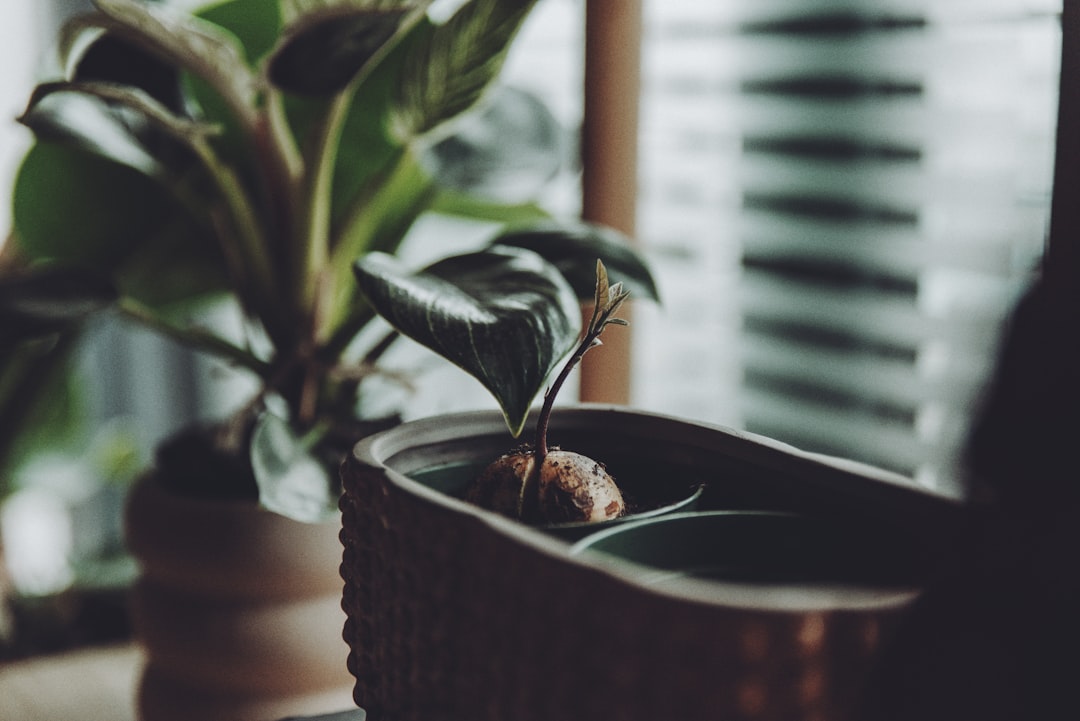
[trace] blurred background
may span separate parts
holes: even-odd
[[[761,433],[809,450],[862,460],[910,476],[926,486],[954,494],[963,492],[962,448],[993,362],[1002,326],[1042,252],[1049,216],[1061,36],[1061,0],[785,0],[773,1],[643,0],[635,236],[655,267],[664,304],[634,307],[630,401],[634,406]],[[0,592],[9,597],[0,620],[0,660],[125,634],[121,594],[133,571],[120,542],[119,519],[126,485],[148,464],[157,441],[195,418],[220,416],[244,400],[248,382],[220,365],[188,354],[166,341],[104,319],[80,347],[73,390],[49,440],[0,477]],[[556,213],[580,213],[579,131],[583,115],[584,0],[542,0],[508,62],[504,110],[541,122],[542,146],[559,159],[558,172],[498,179],[489,191],[534,198]],[[35,81],[53,75],[52,40],[62,18],[86,6],[77,0],[9,1],[0,35],[0,195],[8,199],[20,154],[30,144],[29,132],[14,123]],[[493,404],[477,383],[405,345],[394,356],[415,374],[416,394],[405,398],[408,417]],[[423,222],[410,246],[419,258],[449,234],[468,244],[478,230],[435,216]],[[7,203],[0,204],[0,227],[11,224]],[[236,322],[231,309],[221,308],[221,324]]]

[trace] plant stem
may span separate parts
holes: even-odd
[[[628,292],[622,290],[620,283],[609,288],[606,271],[599,260],[597,266],[597,283],[593,311],[589,322],[576,348],[546,393],[537,421],[534,442],[534,460],[538,471],[549,450],[547,440],[548,427],[556,396],[574,368],[578,365],[589,350],[601,344],[599,338],[609,323],[623,325],[627,323],[613,315],[628,296]]]
[[[248,370],[265,379],[269,375],[270,366],[251,353],[202,328],[192,327],[179,327],[168,322],[143,305],[129,298],[119,300],[117,308],[124,316],[165,336],[178,341],[183,344],[219,357]]]

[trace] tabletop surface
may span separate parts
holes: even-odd
[[[0,719],[29,721],[135,721],[135,693],[143,661],[142,651],[133,643],[111,646],[99,647],[46,656],[0,665]],[[282,721],[364,721],[366,714],[359,708],[325,715],[292,718]]]

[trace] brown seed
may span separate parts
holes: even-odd
[[[502,456],[484,470],[469,489],[465,499],[491,510],[516,519],[523,510],[526,521],[539,523],[588,522],[603,521],[623,515],[626,511],[625,503],[617,485],[602,465],[583,455],[553,448],[546,456],[539,475],[538,504],[522,503],[522,484],[536,466],[532,451],[520,451]]]

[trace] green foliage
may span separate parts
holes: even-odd
[[[368,254],[356,263],[358,277],[375,309],[400,332],[436,352],[476,377],[500,402],[513,435],[520,434],[532,400],[558,361],[570,350],[580,330],[580,313],[576,295],[561,276],[545,272],[547,264],[534,253],[503,248],[447,258],[415,274],[390,255]]]
[[[451,257],[414,272],[389,255],[373,253],[359,259],[355,266],[359,284],[374,308],[401,333],[443,356],[479,380],[497,400],[515,437],[521,433],[531,405],[559,361],[573,349],[581,332],[580,302],[598,293],[595,277],[588,284],[580,282],[582,267],[596,268],[597,259],[618,269],[622,288],[639,290],[645,298],[657,299],[655,286],[647,267],[616,232],[593,225],[575,224],[508,231],[494,239],[487,250]],[[560,266],[574,272],[551,272]],[[552,240],[550,248],[541,239]]]
[[[70,74],[37,87],[21,119],[38,138],[19,170],[14,198],[16,264],[0,275],[0,302],[9,283],[40,273],[98,271],[106,276],[120,312],[140,323],[254,371],[264,381],[263,397],[282,400],[290,432],[310,449],[322,430],[348,424],[358,413],[355,378],[376,361],[382,344],[366,357],[344,353],[379,312],[407,327],[417,298],[380,292],[379,283],[409,276],[377,252],[394,255],[419,216],[436,208],[509,222],[543,214],[527,203],[507,207],[445,189],[420,160],[426,149],[483,101],[535,0],[466,0],[449,20],[438,24],[426,15],[428,0],[223,0],[192,14],[164,2],[95,0],[96,12],[77,17],[61,34],[61,51]],[[499,241],[518,249],[489,251],[429,267],[441,297],[474,299],[440,309],[446,325],[429,329],[429,345],[462,365],[474,351],[459,324],[498,307],[505,348],[484,353],[475,372],[489,379],[514,426],[557,358],[565,353],[580,321],[570,288],[581,290],[578,262],[588,274],[599,256],[647,297],[656,295],[644,265],[616,236],[546,225]],[[218,338],[201,327],[196,305],[212,293],[230,293],[270,343],[268,352]],[[357,259],[361,270],[375,268],[361,294],[352,270]],[[545,289],[512,314],[523,294]],[[529,370],[514,385],[523,357]],[[252,419],[246,414],[236,425],[249,430]],[[274,461],[261,466],[283,469],[290,464]]]
[[[137,171],[83,151],[51,143],[37,143],[24,159],[14,189],[15,229],[20,245],[33,260],[88,266],[105,271],[115,267],[159,221],[168,202],[160,190],[144,182]],[[129,205],[131,212],[123,215],[113,212],[118,205]],[[72,232],[73,218],[79,218],[79,233]]]

